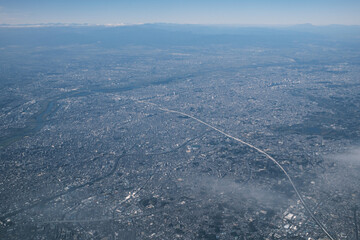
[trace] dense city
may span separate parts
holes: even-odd
[[[257,148],[276,159],[288,173],[313,215],[335,239],[357,239],[359,218],[360,180],[359,138],[360,134],[360,49],[341,42],[334,43],[323,36],[311,36],[304,40],[285,31],[285,41],[276,42],[277,30],[268,34],[269,41],[247,38],[240,44],[238,39],[204,34],[196,37],[199,42],[195,46],[189,43],[193,35],[179,30],[182,39],[167,44],[142,41],[133,44],[115,45],[95,39],[91,42],[52,43],[38,45],[31,43],[31,34],[27,29],[2,27],[0,31],[17,36],[18,32],[25,31],[30,43],[7,44],[5,40],[0,41],[1,88],[0,93],[0,172],[0,239],[7,239],[265,239],[329,239],[302,204],[284,172],[264,154],[213,129],[208,124]],[[160,41],[168,41],[166,26],[130,26],[135,31],[152,31],[166,36]],[[86,32],[99,31],[116,32],[115,37],[122,34],[121,28],[84,27],[74,31]],[[54,26],[38,31],[51,31]],[[195,120],[189,116],[195,117],[207,124]]]

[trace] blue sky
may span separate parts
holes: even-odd
[[[355,25],[360,25],[360,0],[115,0],[0,0],[0,23],[16,24],[21,23],[76,23],[107,24],[128,23],[126,24],[163,22],[170,23],[213,24],[272,24],[281,24],[286,25],[293,24],[310,23],[316,25],[338,24]]]

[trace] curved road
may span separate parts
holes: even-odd
[[[300,194],[297,188],[292,179],[288,173],[277,160],[272,157],[267,153],[251,144],[244,141],[225,132],[191,115],[178,111],[165,108],[158,105],[154,103],[145,101],[137,100],[135,100],[136,102],[154,106],[161,110],[165,112],[178,114],[179,115],[185,116],[194,120],[220,133],[225,136],[243,144],[255,150],[264,155],[270,160],[277,165],[280,169],[286,176],[295,192],[304,207],[311,217],[322,230],[331,240],[335,240],[330,234],[325,227],[315,216],[306,203],[303,198]]]

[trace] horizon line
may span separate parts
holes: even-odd
[[[316,24],[308,23],[286,24],[250,24],[224,23],[183,23],[161,22],[135,23],[107,23],[103,24],[89,23],[64,23],[60,22],[56,23],[50,23],[17,23],[13,24],[5,23],[0,23],[0,27],[32,27],[77,27],[75,26],[84,27],[97,27],[95,26],[102,27],[100,26],[107,27],[116,27],[127,26],[150,25],[181,25],[204,26],[213,26],[236,27],[281,27],[304,26],[321,27],[332,26],[342,26],[347,27],[356,26],[360,26],[360,24],[338,24],[334,23],[328,24]]]

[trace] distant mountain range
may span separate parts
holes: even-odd
[[[50,24],[26,24],[12,25],[4,24],[0,25],[0,47],[13,46],[59,46],[89,44],[95,44],[102,47],[111,48],[127,45],[168,46],[199,46],[223,44],[246,47],[251,46],[274,47],[284,47],[299,46],[299,44],[317,44],[321,46],[331,45],[334,41],[345,46],[352,45],[360,46],[360,26],[331,25],[325,26],[315,26],[310,24],[306,24],[290,26],[248,26],[226,25],[203,25],[181,24],[169,24],[165,23],[129,25],[125,24],[107,25],[75,24],[52,23]]]

